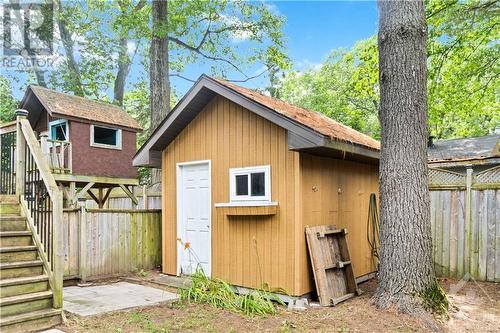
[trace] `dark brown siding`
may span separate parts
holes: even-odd
[[[85,123],[79,123],[74,121],[70,121],[70,140],[73,146],[73,173],[77,175],[104,176],[108,177],[137,178],[137,172],[136,168],[132,166],[132,160],[136,150],[136,133],[131,131],[122,130],[122,150],[111,149],[94,147],[90,146],[90,125]]]

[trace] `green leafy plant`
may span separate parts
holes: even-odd
[[[284,306],[283,301],[276,296],[266,285],[261,289],[255,290],[248,294],[244,295],[239,295],[235,292],[234,288],[224,281],[220,279],[212,279],[206,276],[202,268],[198,267],[192,276],[192,285],[188,288],[180,289],[180,300],[189,302],[210,304],[212,306],[246,314],[247,315],[263,315],[276,313],[276,308],[274,302]]]

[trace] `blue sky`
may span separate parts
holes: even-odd
[[[302,71],[320,64],[334,48],[350,48],[359,40],[367,38],[376,33],[378,20],[376,2],[372,1],[269,1],[268,3],[273,6],[275,11],[286,17],[284,31],[287,41],[287,51],[293,63],[293,68]],[[204,72],[209,72],[209,65],[192,65],[187,67],[183,74],[191,78],[196,78]],[[140,59],[136,57],[130,73],[130,83],[145,75],[144,70],[140,64]],[[172,82],[180,98],[193,83],[173,77]],[[19,84],[13,82],[15,98],[21,98],[23,94],[21,87],[25,82],[26,75],[18,74],[16,75],[20,80]],[[266,84],[266,79],[257,79],[241,84],[251,88],[257,88]],[[257,64],[254,69],[256,71],[262,66]],[[111,97],[112,89],[107,93]]]
[[[301,71],[315,66],[321,63],[334,48],[350,48],[359,40],[368,38],[377,32],[378,21],[376,1],[268,1],[282,15],[286,17],[284,33],[287,39],[287,47],[288,53],[293,63],[293,68]],[[180,96],[193,84],[180,79],[174,79],[173,82]],[[188,76],[194,78],[198,77],[206,68],[198,66],[189,66],[186,71]],[[258,79],[239,84],[252,88],[257,88],[266,83]]]

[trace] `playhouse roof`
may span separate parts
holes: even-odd
[[[93,100],[81,97],[59,92],[39,86],[30,85],[21,103],[21,108],[31,97],[30,91],[32,92],[51,116],[57,116],[81,119],[91,121],[138,130],[142,130],[137,121],[127,114],[127,112],[120,107],[112,104]]]
[[[491,135],[479,137],[453,139],[436,141],[428,149],[428,163],[443,165],[441,164],[457,165],[474,163],[472,164],[486,164],[488,161],[498,163],[500,156],[500,135],[496,134],[497,135]]]
[[[165,118],[141,148],[134,159],[134,166],[147,166],[158,167],[160,163],[160,153],[190,122],[216,94],[220,95],[270,121],[288,130],[288,143],[289,149],[323,155],[350,158],[360,158],[373,160],[378,160],[380,145],[378,141],[353,129],[341,124],[326,116],[319,113],[307,110],[285,102],[236,85],[223,80],[217,79],[202,75],[176,106]]]

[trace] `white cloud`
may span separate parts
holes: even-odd
[[[135,42],[131,41],[128,41],[127,44],[127,53],[130,55],[134,54],[136,50],[137,47]]]

